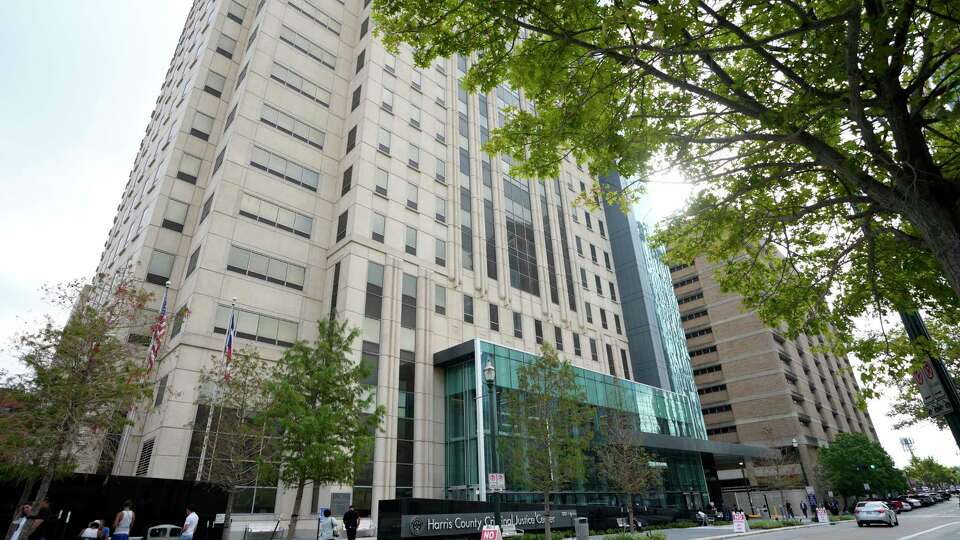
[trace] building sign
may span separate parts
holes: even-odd
[[[938,417],[952,412],[952,408],[950,404],[943,385],[934,367],[932,360],[927,359],[920,368],[913,373],[913,378],[918,387],[920,393],[925,407],[931,417]]]
[[[454,536],[458,535],[469,536],[482,533],[485,527],[495,525],[495,519],[493,513],[463,513],[459,514],[441,514],[405,515],[401,517],[401,538],[437,536]],[[518,512],[501,512],[501,518],[504,523],[525,531],[544,529],[545,520],[542,512],[534,511],[520,511]],[[551,526],[558,528],[572,528],[577,515],[576,510],[556,510],[551,513]]]

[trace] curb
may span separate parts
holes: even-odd
[[[770,529],[763,529],[755,530],[744,533],[733,533],[716,536],[705,537],[696,539],[697,540],[721,540],[737,538],[791,530],[834,525],[837,521],[832,523],[818,523]]]

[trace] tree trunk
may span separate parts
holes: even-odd
[[[926,245],[940,264],[946,279],[953,290],[956,296],[960,297],[960,215],[943,206],[952,204],[956,205],[957,201],[946,201],[938,202],[931,197],[928,201],[917,201],[917,211],[908,215],[910,222],[916,226]]]
[[[46,497],[52,482],[56,468],[55,465],[55,459],[51,458],[51,463],[48,464],[41,481],[38,491],[34,500],[34,507],[38,506]]]
[[[236,489],[232,485],[228,491],[225,511],[224,514],[224,523],[223,527],[222,540],[229,540],[229,536],[232,516],[232,505],[234,500]]]
[[[26,479],[21,494],[15,507],[12,519],[16,519],[19,515],[20,509],[23,505],[27,503],[29,499],[36,482],[35,478],[31,477],[31,478]]]
[[[634,514],[634,508],[633,501],[634,497],[633,494],[627,493],[627,505],[628,513],[629,529],[631,533],[636,532]]]
[[[305,479],[302,478],[298,481],[296,494],[293,509],[287,534],[286,540],[294,540],[295,533],[299,517],[299,513],[302,502],[305,483]]]
[[[551,540],[552,538],[551,534],[550,507],[550,493],[545,491],[544,496],[544,540]]]

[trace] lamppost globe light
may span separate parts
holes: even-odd
[[[496,374],[496,369],[492,361],[488,359],[487,362],[483,368],[483,374],[485,382],[490,383],[494,382]]]

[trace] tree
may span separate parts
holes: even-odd
[[[16,338],[16,355],[25,372],[11,381],[11,394],[22,406],[17,412],[0,416],[0,454],[4,457],[6,470],[18,478],[39,480],[35,501],[44,499],[53,480],[74,471],[81,459],[91,459],[108,431],[123,422],[123,413],[151,394],[153,386],[145,381],[148,370],[144,349],[126,339],[129,331],[153,322],[145,307],[151,296],[124,279],[101,275],[90,281],[79,280],[46,289],[46,294],[53,304],[70,312],[66,322],[60,325],[50,316],[39,327],[25,331]]]
[[[253,484],[258,477],[271,476],[275,456],[273,451],[274,441],[270,427],[256,421],[258,413],[265,408],[264,378],[268,371],[267,365],[255,351],[237,350],[228,364],[220,363],[201,372],[200,383],[201,395],[207,394],[210,419],[210,431],[207,439],[208,457],[203,464],[202,479],[221,487],[227,494],[223,538],[229,538],[234,500],[240,486]],[[206,430],[204,426],[194,426],[194,430]]]
[[[556,178],[560,161],[569,154],[599,175],[614,169],[636,180],[620,191],[592,187],[587,204],[597,195],[625,206],[660,165],[682,172],[700,191],[684,213],[672,219],[657,241],[670,246],[669,259],[684,263],[703,253],[710,262],[730,262],[718,278],[725,288],[736,291],[769,323],[787,322],[792,329],[825,330],[830,321],[842,334],[852,318],[870,311],[875,317],[896,309],[955,310],[960,306],[960,114],[960,17],[952,0],[750,1],[717,2],[561,0],[382,0],[374,4],[378,34],[389,47],[411,44],[417,64],[428,65],[434,58],[477,53],[464,81],[466,89],[488,91],[504,81],[522,91],[533,107],[510,110],[507,124],[494,132],[485,150],[508,154],[514,158],[513,175]],[[834,308],[827,317],[826,296]]]
[[[839,433],[831,445],[820,450],[820,461],[827,479],[833,490],[845,497],[865,495],[864,484],[869,484],[871,492],[881,493],[906,491],[906,483],[901,472],[895,468],[892,459],[879,443],[870,440],[863,433]]]
[[[374,445],[374,434],[384,414],[384,407],[375,407],[375,397],[364,384],[370,368],[351,359],[351,345],[359,333],[356,329],[348,329],[347,323],[331,320],[318,320],[318,336],[312,345],[299,341],[285,351],[265,385],[266,405],[259,418],[277,429],[276,458],[280,482],[288,486],[297,487],[287,540],[293,540],[306,482],[350,484],[357,469],[369,460]]]
[[[904,470],[904,474],[910,479],[918,481],[927,486],[938,486],[949,483],[955,482],[956,475],[954,470],[941,464],[931,457],[923,458],[918,458],[913,456],[910,463]]]
[[[550,498],[552,494],[582,479],[585,473],[586,453],[594,432],[591,424],[595,416],[594,410],[586,405],[586,392],[578,385],[574,368],[568,361],[561,361],[554,347],[545,343],[541,349],[541,354],[532,363],[524,364],[517,371],[518,388],[506,395],[506,408],[512,432],[505,445],[513,481],[531,491],[541,493],[543,497],[545,526],[544,540],[551,540],[551,527]]]
[[[896,419],[895,428],[899,429],[929,419],[941,429],[948,427],[942,417],[929,417],[911,373],[926,360],[928,353],[942,359],[949,374],[957,381],[960,376],[960,334],[956,331],[960,324],[960,317],[948,316],[942,318],[927,320],[931,340],[911,341],[902,329],[889,330],[884,337],[878,330],[863,336],[855,346],[863,366],[860,371],[862,400],[891,394],[893,389],[894,402],[888,415]]]
[[[634,501],[636,495],[643,494],[661,481],[663,470],[649,465],[656,458],[642,446],[642,434],[637,423],[638,417],[637,412],[628,407],[624,394],[626,390],[618,385],[614,405],[604,411],[600,423],[600,439],[597,443],[598,471],[608,483],[625,496],[631,533],[635,532]]]

